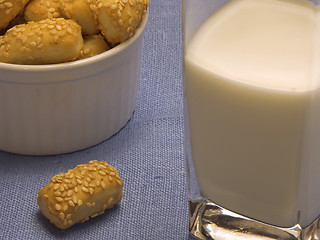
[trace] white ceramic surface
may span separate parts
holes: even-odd
[[[135,107],[138,83],[140,72],[143,36],[148,17],[146,13],[140,26],[132,38],[112,49],[94,57],[69,63],[48,65],[20,65],[0,63],[0,150],[27,155],[50,155],[71,152],[87,148],[108,139],[124,127],[132,115]]]

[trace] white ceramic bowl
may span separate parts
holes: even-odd
[[[140,74],[141,59],[144,30],[147,22],[148,14],[146,14],[135,34],[129,40],[106,52],[90,58],[69,63],[46,65],[20,65],[0,63],[0,150],[27,155],[50,155],[71,152],[87,148],[108,139],[124,127],[132,115],[135,107],[138,82]]]

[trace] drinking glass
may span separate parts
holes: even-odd
[[[293,239],[320,239],[319,219],[320,211],[320,179],[318,175],[320,168],[320,48],[320,1],[294,0],[182,0],[183,51],[184,59],[184,98],[185,144],[189,193],[189,229],[192,236],[198,239]]]

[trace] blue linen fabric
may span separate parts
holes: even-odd
[[[187,190],[183,146],[182,73],[181,8],[180,0],[151,0],[148,24],[144,38],[144,45],[141,74],[136,109],[132,118],[122,130],[111,138],[93,147],[77,152],[53,156],[24,156],[0,151],[0,239],[103,239],[128,240],[179,239],[189,239],[188,228]],[[68,230],[60,230],[53,225],[41,214],[36,202],[37,194],[40,188],[46,185],[51,177],[94,159],[105,160],[117,169],[124,182],[124,196],[120,204],[100,215],[84,223],[75,225]]]

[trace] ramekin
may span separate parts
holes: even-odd
[[[21,65],[0,63],[0,150],[15,153],[29,155],[52,155],[72,152],[90,147],[108,139],[124,127],[131,117],[135,108],[137,91],[140,74],[143,41],[143,37],[149,13],[146,13],[137,31],[130,39],[106,52],[90,58],[67,63],[47,65]]]

